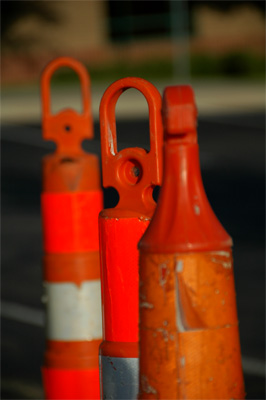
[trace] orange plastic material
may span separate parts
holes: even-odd
[[[90,391],[91,399],[99,399],[99,394],[97,389],[99,378],[99,372],[98,368],[92,369],[84,369],[82,370],[72,369],[67,370],[43,368],[42,370],[43,376],[44,386],[47,387],[47,398],[51,399],[72,400],[76,399],[78,397],[73,397],[73,393],[77,393],[79,399],[88,400],[88,385],[90,385]]]
[[[41,198],[42,208],[44,251],[44,283],[48,291],[53,290],[53,296],[63,292],[64,285],[71,284],[77,293],[91,282],[94,288],[100,278],[98,228],[98,215],[103,207],[103,197],[101,188],[99,163],[97,155],[86,153],[81,147],[81,143],[84,139],[93,137],[93,124],[91,112],[90,87],[89,75],[83,65],[71,58],[64,57],[53,60],[45,69],[42,75],[41,86],[43,121],[43,137],[47,140],[53,140],[57,145],[56,151],[52,154],[45,156],[43,160],[43,190]],[[76,339],[75,334],[70,341],[64,339],[64,334],[60,337],[47,337],[43,371],[43,380],[46,399],[95,399],[100,398],[98,351],[102,333],[90,340]],[[55,71],[62,67],[69,67],[77,73],[80,79],[83,106],[83,110],[81,114],[71,109],[65,109],[56,114],[52,114],[50,102],[50,90],[51,78]],[[60,314],[52,318],[47,310],[47,320],[51,325],[68,318],[64,309]],[[82,300],[68,312],[77,320],[80,311],[77,307],[82,307]],[[94,321],[97,326],[101,326],[101,312]],[[55,332],[54,328],[47,323],[47,331]],[[54,299],[48,297],[48,306],[53,303]],[[62,304],[66,303],[66,299],[59,299]],[[59,288],[57,294],[53,288]],[[81,317],[86,320],[86,315]],[[82,299],[82,295],[77,298]]]
[[[161,182],[162,165],[162,136],[160,132],[162,126],[161,117],[161,96],[155,87],[150,83],[143,79],[134,77],[121,79],[112,84],[105,92],[100,105],[101,143],[103,187],[114,187],[120,195],[119,202],[115,209],[114,214],[117,214],[117,210],[133,211],[140,214],[149,215],[153,214],[155,203],[152,197],[153,188]],[[145,97],[147,101],[149,109],[150,133],[150,151],[140,148],[127,148],[117,152],[116,122],[115,119],[115,106],[120,95],[129,88],[134,88],[140,91]]]
[[[98,221],[98,215],[94,211],[96,207],[98,212],[102,202],[102,193],[98,190],[88,192],[84,191],[75,193],[75,197],[71,192],[63,195],[55,193],[46,193],[43,199],[43,217],[46,223],[46,228],[44,234],[45,251],[50,252],[59,252],[70,253],[75,252],[98,251],[99,245],[97,234],[94,234]]]
[[[232,242],[214,214],[208,202],[201,179],[196,131],[196,110],[193,91],[189,86],[166,87],[163,99],[163,118],[165,134],[164,159],[164,177],[154,217],[139,244],[140,252],[140,290],[139,294],[140,310],[140,386],[139,399],[243,399],[245,395],[241,360],[231,247]]]
[[[192,89],[188,86],[180,86],[178,87],[170,87],[165,91],[163,101],[163,119],[165,130],[165,147],[164,181],[168,183],[163,185],[158,203],[164,205],[157,208],[152,223],[153,229],[149,229],[146,233],[145,238],[141,243],[141,247],[144,251],[145,246],[158,252],[168,252],[201,251],[214,249],[218,250],[232,246],[232,241],[216,217],[209,203],[203,186],[199,164],[199,150],[197,142],[196,121],[196,108]]]
[[[99,223],[102,295],[103,313],[103,341],[100,347],[100,358],[102,362],[101,378],[102,390],[101,394],[103,398],[116,398],[117,394],[127,399],[136,398],[138,391],[138,382],[129,372],[130,368],[135,371],[138,354],[138,281],[138,255],[137,244],[147,227],[156,205],[152,196],[154,187],[161,184],[162,154],[162,139],[161,96],[155,87],[145,80],[138,78],[126,78],[117,81],[110,86],[103,95],[100,108],[103,187],[114,187],[119,193],[119,203],[112,209],[103,210],[100,214]],[[149,108],[150,134],[150,152],[140,148],[127,148],[117,152],[115,113],[115,106],[119,96],[128,88],[134,88],[140,91],[146,98]],[[121,372],[115,362],[122,359],[128,366],[129,370],[125,367]],[[112,372],[116,377],[111,377],[105,363],[112,365]],[[112,380],[112,385],[107,384]]]
[[[42,103],[42,111],[43,119],[42,123],[43,129],[43,137],[47,140],[52,140],[57,143],[57,152],[61,153],[70,151],[71,154],[75,153],[79,154],[83,153],[80,145],[82,140],[86,138],[93,138],[93,122],[91,112],[91,104],[90,95],[88,89],[90,85],[89,77],[86,68],[80,63],[73,58],[65,57],[61,57],[52,61],[45,69],[42,75],[41,85]],[[65,109],[55,115],[52,114],[51,107],[51,79],[55,71],[62,67],[68,67],[75,71],[78,75],[81,83],[81,89],[83,106],[83,110],[82,114],[77,113],[74,109]]]

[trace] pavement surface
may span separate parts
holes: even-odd
[[[195,92],[199,115],[220,115],[238,113],[253,112],[265,108],[265,84],[261,81],[253,82],[216,80],[190,82]],[[12,88],[11,87],[3,89],[1,96],[1,115],[2,123],[40,123],[41,117],[40,92],[38,85],[33,85],[29,87]],[[147,104],[143,96],[136,89],[132,89],[127,91],[119,98],[116,109],[117,118],[142,118],[147,116]],[[81,110],[81,99],[79,85],[57,86],[52,85],[51,90],[52,97],[51,102],[53,112],[57,112],[60,108],[71,107]],[[92,82],[91,88],[92,108],[94,120],[99,120],[99,107],[101,98],[105,90],[112,82],[98,84]],[[155,82],[151,81],[157,88],[162,93],[165,86],[179,84],[179,82],[168,81],[162,82]]]
[[[239,93],[232,99],[234,93],[229,93],[222,99],[217,88],[216,97],[213,86],[209,91],[205,88],[196,92],[201,111],[198,126],[202,174],[206,193],[217,216],[234,240],[234,260],[238,313],[240,324],[240,334],[247,399],[265,399],[265,235],[264,231],[265,213],[265,123],[264,102],[253,86],[254,97],[249,96],[255,101],[242,109],[237,100]],[[43,399],[43,395],[40,370],[45,346],[44,309],[41,301],[42,291],[42,236],[40,212],[41,174],[41,158],[54,149],[52,142],[44,142],[41,137],[40,118],[29,110],[39,109],[39,97],[8,93],[2,96],[2,230],[1,331],[2,361],[1,378],[2,399]],[[129,146],[148,147],[148,132],[147,105],[145,115],[136,111],[138,101],[129,100],[120,105],[127,111],[119,111],[117,119],[117,129],[120,149]],[[100,155],[100,132],[95,109],[95,139],[84,142],[84,149]],[[109,189],[104,191],[105,208],[114,207],[116,200],[115,192]],[[205,99],[213,102],[214,106],[203,110],[203,95],[205,89]],[[219,112],[214,109],[220,105]],[[220,91],[226,91],[226,85]]]

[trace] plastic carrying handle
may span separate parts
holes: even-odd
[[[113,187],[118,191],[120,199],[115,209],[126,210],[140,213],[145,215],[149,215],[154,211],[155,203],[152,196],[153,188],[157,185],[161,185],[162,175],[162,152],[163,130],[161,113],[162,101],[161,96],[157,89],[150,83],[144,79],[131,77],[118,80],[111,85],[105,92],[102,98],[100,106],[101,151],[102,157],[102,165],[103,187]],[[134,88],[140,91],[145,97],[147,101],[149,110],[150,150],[149,152],[142,148],[127,148],[117,152],[117,142],[115,112],[116,103],[120,95],[126,90],[131,88]]]
[[[91,112],[90,85],[90,80],[86,69],[81,63],[74,59],[69,57],[61,57],[55,59],[47,65],[42,74],[41,81],[42,115],[43,138],[47,140],[53,140],[57,145],[56,153],[65,153],[69,154],[83,153],[81,146],[81,142],[86,138],[93,138],[93,124]],[[79,77],[81,86],[83,110],[81,114],[72,109],[65,109],[56,114],[51,114],[51,79],[55,71],[62,67],[67,67],[75,71]]]

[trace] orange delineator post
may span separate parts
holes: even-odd
[[[56,152],[43,158],[43,191],[41,196],[44,245],[44,282],[46,310],[46,349],[42,371],[44,390],[46,399],[100,399],[98,352],[102,337],[102,329],[98,229],[98,215],[103,206],[103,199],[100,182],[99,162],[97,156],[84,152],[81,147],[82,139],[93,137],[90,95],[90,82],[86,69],[76,60],[64,57],[56,59],[47,66],[42,74],[41,87],[43,118],[43,139],[55,141],[57,145]],[[83,103],[82,115],[71,109],[63,110],[55,115],[51,113],[50,98],[50,80],[55,71],[62,67],[69,67],[77,73],[80,79]]]
[[[140,370],[139,378],[140,386],[139,399],[243,399],[245,395],[241,359],[233,272],[232,241],[214,214],[205,194],[200,171],[196,126],[196,109],[193,90],[188,86],[174,86],[165,88],[163,99],[164,145],[164,176],[156,210],[153,218],[139,245],[140,253]]]
[[[161,97],[156,88],[148,82],[139,78],[126,78],[117,81],[110,86],[104,94],[100,106],[100,117],[103,187],[114,187],[119,193],[119,202],[115,208],[103,210],[99,217],[99,227],[102,293],[103,317],[103,340],[100,349],[101,398],[111,399],[136,399],[138,392],[138,295],[138,253],[137,244],[147,227],[156,205],[152,196],[153,188],[161,183],[162,157],[162,138]],[[116,101],[126,89],[134,88],[140,91],[146,98],[149,108],[150,134],[150,151],[140,148],[127,148],[117,152],[117,146],[115,112]]]

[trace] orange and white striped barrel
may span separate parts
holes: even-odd
[[[115,208],[103,210],[99,217],[99,227],[101,270],[103,317],[103,341],[100,347],[100,361],[101,397],[105,399],[136,399],[138,392],[138,373],[139,369],[138,350],[139,337],[138,332],[138,253],[137,244],[147,227],[156,205],[152,196],[153,188],[161,183],[162,141],[161,97],[156,88],[148,82],[139,78],[124,78],[113,83],[106,91],[103,96],[100,107],[101,142],[103,183],[103,187],[113,187],[119,192],[119,202]],[[129,88],[134,88],[140,91],[146,98],[149,108],[150,134],[150,153],[141,148],[127,148],[118,152],[115,121],[115,105],[120,95]]]
[[[196,110],[193,91],[189,86],[174,86],[165,89],[163,100],[163,118],[165,135],[164,150],[164,176],[156,210],[153,218],[139,245],[140,253],[140,368],[139,378],[140,388],[139,399],[243,399],[245,395],[241,360],[231,247],[233,242],[214,214],[207,199],[201,178],[196,128]]]
[[[81,141],[85,138],[93,138],[89,91],[89,78],[86,70],[80,63],[70,58],[58,58],[51,62],[44,71],[42,77],[43,137],[57,142],[56,152],[43,158],[43,191],[41,196],[44,246],[44,299],[46,306],[46,348],[42,372],[45,395],[46,399],[100,399],[98,351],[102,336],[98,227],[98,215],[104,205],[100,182],[99,162],[96,155],[85,153],[81,148]],[[83,113],[79,114],[73,110],[64,110],[53,116],[50,110],[50,81],[53,74],[60,67],[71,67],[80,77],[83,100]]]

